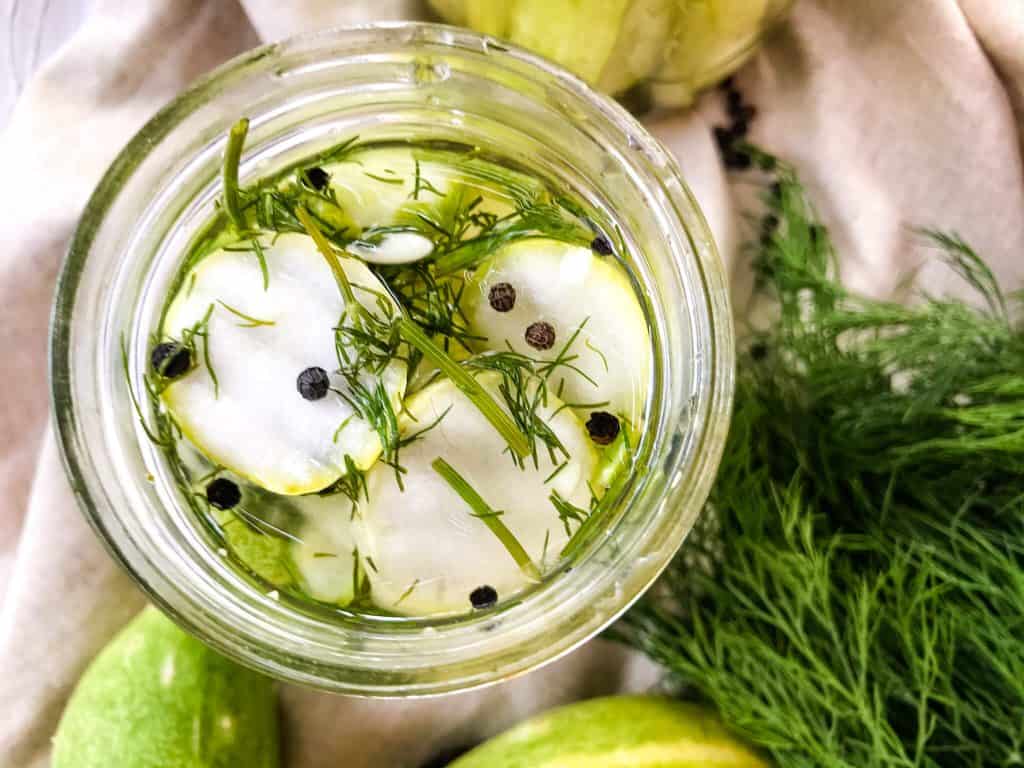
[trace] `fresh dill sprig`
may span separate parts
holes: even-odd
[[[245,231],[246,227],[240,204],[239,169],[240,158],[245,143],[250,121],[246,118],[242,118],[234,124],[229,133],[225,155],[222,180],[224,208],[231,222],[239,232]]]
[[[599,356],[601,360],[606,374],[610,371],[608,360],[604,353],[599,349],[593,345],[590,339],[586,339],[584,343],[587,348]]]
[[[264,326],[272,326],[276,324],[276,321],[270,320],[264,320],[254,317],[243,312],[221,300],[217,300],[217,303],[232,314],[246,322],[239,324],[239,327],[248,328]]]
[[[550,379],[553,374],[564,369],[568,370],[596,388],[597,384],[595,380],[576,365],[575,361],[579,359],[579,353],[572,353],[572,349],[590,319],[589,315],[580,323],[559,350],[555,357],[549,360],[538,363],[537,374],[541,376],[546,380]],[[585,344],[591,349],[597,351],[588,342]]]
[[[439,339],[444,351],[451,354],[454,346],[471,353],[473,343],[486,340],[481,336],[473,333],[463,309],[462,300],[466,284],[464,280],[456,277],[436,278],[429,263],[419,262],[401,267],[379,270],[379,276],[387,283],[403,306],[410,319],[417,323],[428,334]]]
[[[443,276],[474,267],[500,248],[512,242],[532,237],[542,237],[579,245],[588,245],[593,237],[590,231],[578,222],[567,218],[563,210],[550,204],[542,203],[525,208],[501,222],[494,222],[486,231],[471,238],[455,242],[449,249],[439,252],[433,263],[436,275]]]
[[[373,174],[364,170],[363,174],[367,177],[379,182],[396,185],[402,185],[405,183],[404,179],[394,176],[387,177]]]
[[[294,213],[305,231],[314,241],[318,249],[328,265],[346,305],[346,310],[354,315],[361,315],[365,310],[356,299],[350,282],[347,275],[341,266],[339,258],[330,242],[325,238],[319,225],[314,219],[310,211],[305,208],[298,208]]]
[[[459,472],[442,458],[438,457],[431,463],[432,467],[472,510],[474,515],[484,523],[501,543],[526,576],[532,580],[540,580],[540,571],[516,537],[500,518],[502,513],[491,508],[486,502]]]
[[[414,183],[412,192],[410,194],[410,198],[415,201],[419,201],[421,192],[428,192],[438,197],[445,197],[444,193],[440,192],[433,184],[422,175],[420,160],[414,157]]]
[[[592,509],[584,509],[573,504],[560,495],[557,491],[553,491],[548,498],[554,507],[564,528],[567,537],[571,537],[572,533],[572,524],[575,523],[577,528],[583,524],[590,515]]]
[[[400,442],[400,447],[405,447],[423,438],[423,436],[437,427],[447,416],[453,406],[449,405],[446,409],[437,416],[432,422],[417,430],[401,437]],[[411,416],[407,411],[407,415]]]
[[[263,283],[263,291],[269,290],[269,270],[263,245],[256,234],[252,236],[240,240],[241,245],[235,244],[226,244],[221,246],[222,250],[229,252],[237,252],[252,253],[255,257],[260,270]],[[192,284],[188,287],[190,295],[196,276],[194,271],[191,275]]]
[[[560,473],[566,469],[569,464],[569,460],[565,460],[556,466],[554,470],[544,479],[544,485],[548,484],[554,480]]]
[[[535,467],[539,466],[538,442],[547,450],[550,462],[554,465],[559,464],[559,455],[565,459],[569,458],[568,452],[548,422],[566,407],[577,407],[566,403],[560,406],[546,419],[540,413],[541,407],[547,407],[551,393],[549,382],[556,373],[569,371],[595,386],[596,382],[575,364],[579,355],[571,351],[590,318],[586,318],[574,331],[551,360],[537,359],[512,350],[483,353],[467,360],[463,365],[469,369],[493,371],[501,375],[499,391],[513,420],[530,443],[530,455]],[[560,396],[565,383],[563,377],[556,396]]]
[[[129,396],[140,425],[148,438],[154,445],[165,449],[174,447],[175,440],[160,429],[159,420],[155,431],[142,411],[141,405],[132,382],[131,372],[129,366],[126,341],[123,334],[120,341],[122,370]],[[159,390],[152,384],[148,376],[143,380],[152,405],[159,406]]]
[[[776,321],[753,332],[740,357],[732,428],[707,512],[652,596],[632,611],[617,633],[667,667],[683,694],[713,702],[731,728],[766,750],[780,768],[973,768],[1018,765],[1024,752],[1024,457],[1024,337],[1021,299],[1004,295],[982,260],[957,235],[929,235],[947,263],[975,289],[985,308],[933,295],[910,307],[853,295],[837,280],[833,246],[792,170],[773,161],[779,175],[766,195],[765,235],[751,248],[762,288],[779,306]]]
[[[501,378],[498,390],[517,428],[527,438],[531,458],[535,467],[539,466],[538,443],[546,449],[551,463],[559,464],[559,455],[565,459],[570,458],[567,449],[542,414],[540,409],[547,406],[549,392],[546,378],[537,374],[536,362],[527,356],[511,351],[481,354],[466,361],[464,367],[473,370],[497,372]]]
[[[361,502],[369,500],[365,471],[358,468],[351,456],[345,454],[344,459],[345,469],[342,475],[330,485],[317,492],[317,496],[330,496],[338,494],[344,495],[352,503],[352,511],[351,515],[354,519],[358,514],[359,506]]]
[[[315,219],[327,238],[341,245],[346,243],[347,223],[335,192],[330,185],[319,189],[310,182],[308,172],[310,168],[319,168],[320,164],[340,161],[356,148],[358,137],[354,137],[316,155],[288,166],[271,179],[244,189],[239,186],[238,167],[248,128],[248,120],[242,119],[230,130],[222,173],[223,181],[223,207],[240,240],[251,244],[251,248],[259,263],[264,281],[264,289],[268,287],[269,278],[262,246],[258,238],[259,232],[272,232],[276,235],[289,232],[302,233],[306,231],[298,214],[299,209],[304,209]]]
[[[354,547],[352,554],[353,561],[352,572],[353,594],[353,602],[359,602],[368,598],[371,592],[371,585],[360,555],[358,547]]]
[[[403,592],[395,602],[394,601],[393,607],[397,607],[413,594],[413,593],[418,586],[421,580],[417,577]]]
[[[585,518],[563,547],[559,556],[566,560],[573,560],[592,542],[597,535],[607,530],[621,492],[621,488],[629,474],[623,472],[616,478],[616,482],[598,500],[592,488],[591,493],[591,505]]]
[[[382,381],[377,377],[369,387],[361,381],[358,374],[346,370],[341,373],[345,374],[347,387],[343,390],[334,390],[352,408],[354,413],[368,424],[377,433],[382,449],[382,461],[393,466],[398,484],[402,487],[401,475],[405,471],[397,461],[401,443],[398,421],[388,393]]]
[[[399,318],[396,323],[402,338],[438,367],[473,404],[498,432],[506,442],[516,458],[520,461],[531,456],[533,448],[529,438],[518,425],[467,369],[457,363],[436,344],[413,322],[405,318]]]
[[[198,340],[202,341],[202,359],[213,384],[215,397],[219,397],[219,381],[210,356],[209,335],[210,337],[209,322],[215,309],[215,304],[211,303],[202,318],[190,327],[182,330],[180,342],[182,346],[188,350],[192,367],[194,368],[199,357]]]
[[[344,313],[335,333],[339,372],[345,380],[345,390],[334,390],[353,410],[356,414],[374,429],[381,443],[383,461],[393,467],[396,480],[401,488],[403,469],[399,462],[399,452],[402,445],[397,416],[380,374],[390,362],[401,359],[399,347],[402,340],[396,312],[388,297],[376,293],[378,313],[371,312],[356,299],[355,288],[342,267],[338,256],[306,209],[298,208],[295,213],[328,264],[345,304]]]
[[[454,155],[451,160],[451,165],[462,177],[471,182],[473,187],[479,184],[500,190],[512,200],[518,210],[526,210],[551,196],[544,184],[536,178],[483,157],[478,153]]]
[[[326,165],[339,162],[348,157],[358,146],[359,136],[356,135],[342,141],[318,153],[312,158],[307,158],[299,163],[300,166],[306,167]]]

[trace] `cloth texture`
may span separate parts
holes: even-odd
[[[197,76],[255,44],[301,32],[373,20],[424,18],[423,8],[412,0],[98,0],[83,26],[28,84],[0,141],[0,211],[0,343],[4,382],[0,408],[0,764],[8,768],[41,768],[49,764],[49,743],[68,695],[90,659],[143,604],[143,598],[86,526],[63,473],[48,415],[46,344],[54,283],[71,233],[91,191],[120,148],[160,107]],[[1024,0],[799,0],[791,17],[737,75],[737,84],[758,111],[750,137],[796,165],[836,239],[846,282],[869,293],[911,299],[904,282],[926,256],[917,226],[955,230],[989,259],[1006,286],[1020,288],[1024,277]],[[638,656],[600,639],[542,670],[480,692],[412,702],[351,699],[282,685],[286,767],[297,768],[388,766],[415,768],[442,751],[471,744],[553,704],[620,690],[643,690],[656,683],[656,670]],[[745,174],[727,175],[714,148],[712,126],[725,122],[719,94],[711,92],[691,110],[652,118],[648,127],[673,151],[709,220],[731,274],[737,314],[748,308],[751,283],[740,244],[750,233],[744,214],[758,190]],[[930,291],[956,290],[954,279],[940,269],[920,269],[920,282]]]

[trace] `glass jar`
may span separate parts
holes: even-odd
[[[618,96],[630,91],[628,102],[674,108],[689,105],[698,93],[734,72],[750,57],[766,33],[786,15],[795,0],[576,0],[569,4],[547,0],[520,0],[513,2],[476,2],[472,0],[430,0],[430,6],[448,22],[468,26],[478,31],[509,40],[560,63],[598,89]]]
[[[466,689],[499,681],[559,657],[604,628],[650,585],[689,532],[708,494],[726,434],[733,386],[733,340],[723,269],[703,217],[671,157],[624,110],[548,62],[464,30],[426,24],[387,24],[327,32],[253,50],[210,74],[155,116],[119,155],[94,194],[82,217],[60,279],[52,326],[51,373],[55,415],[66,466],[83,511],[107,546],[153,601],[185,628],[231,658],[275,677],[345,693],[408,697]],[[226,131],[243,114],[252,121],[241,172],[242,182],[265,176],[346,137],[450,139],[491,149],[560,180],[621,227],[656,349],[646,430],[639,449],[643,469],[626,484],[621,511],[576,559],[521,598],[490,612],[442,619],[326,616],[286,601],[229,565],[212,537],[179,496],[162,455],[144,434],[127,385],[141,392],[148,337],[186,247],[215,209]]]

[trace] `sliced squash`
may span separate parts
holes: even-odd
[[[310,238],[292,233],[273,238],[261,236],[265,277],[259,256],[254,250],[220,248],[202,260],[186,278],[179,293],[167,310],[162,329],[165,337],[181,340],[191,335],[195,346],[191,369],[170,382],[161,396],[186,436],[209,460],[272,492],[289,495],[318,491],[336,480],[344,471],[346,455],[360,468],[368,468],[381,453],[381,443],[372,426],[358,416],[342,395],[349,387],[337,372],[336,332],[346,306],[327,265]],[[377,301],[385,288],[365,264],[355,258],[342,260],[343,269],[356,290],[357,298],[370,312],[379,312]],[[394,409],[399,410],[406,384],[406,364],[397,360],[388,364],[379,377]],[[298,375],[313,367],[328,372],[330,388],[321,399],[308,400],[298,391]]]

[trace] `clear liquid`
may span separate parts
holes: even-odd
[[[488,383],[492,399],[514,418],[530,441],[530,455],[516,462],[479,415],[431,360],[404,347],[407,379],[394,415],[403,449],[383,457],[361,472],[336,459],[317,486],[287,493],[266,490],[275,484],[245,468],[247,424],[222,423],[217,414],[181,429],[193,417],[187,397],[174,401],[176,382],[153,375],[155,414],[174,442],[166,452],[184,497],[217,540],[221,554],[279,598],[327,610],[383,617],[449,615],[511,602],[545,577],[570,565],[575,552],[615,514],[616,489],[628,477],[646,406],[651,347],[621,241],[612,225],[569,192],[507,162],[466,147],[392,144],[347,146],[333,157],[319,156],[241,193],[247,232],[243,238],[223,212],[184,259],[153,343],[182,343],[182,334],[167,318],[224,250],[245,250],[254,232],[264,245],[253,249],[250,269],[266,269],[281,232],[306,236],[293,210],[301,205],[336,249],[378,260],[398,235],[430,241],[431,255],[414,263],[369,265],[399,307],[442,351]],[[218,301],[204,333],[191,339],[190,376],[206,376],[229,359],[223,345],[225,317],[247,330],[246,343],[278,322],[243,312],[235,303]],[[476,507],[430,462],[434,456],[451,461],[484,508]],[[210,484],[227,481],[240,490],[240,500],[219,498]],[[514,366],[494,365],[495,353],[518,355]],[[205,446],[228,436],[228,456]],[[288,407],[302,408],[299,392],[289,392]],[[226,383],[220,403],[235,396]],[[508,285],[517,293],[510,309]]]

